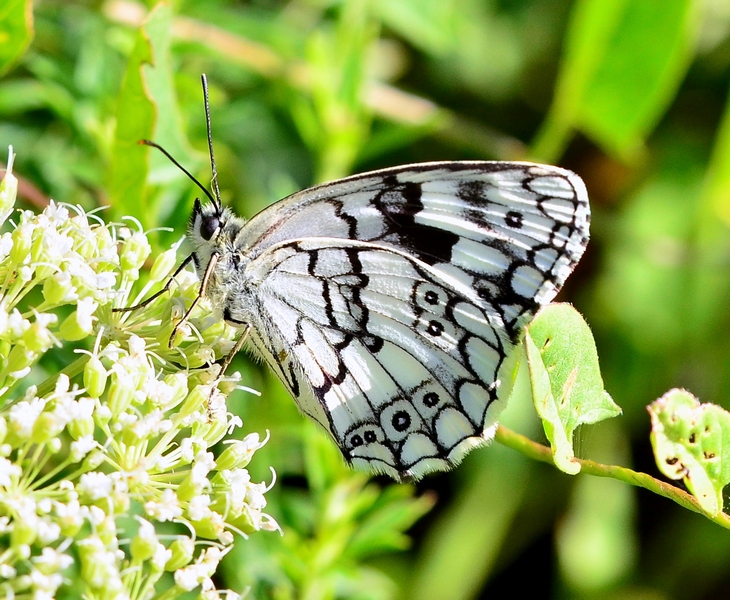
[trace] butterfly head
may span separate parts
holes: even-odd
[[[196,198],[189,226],[190,233],[194,239],[204,241],[211,241],[215,235],[221,231],[225,224],[225,211],[216,204],[210,204],[202,205],[199,198]]]
[[[236,251],[237,244],[237,237],[246,221],[235,215],[232,210],[217,203],[203,203],[196,198],[188,227],[188,236],[195,248],[196,255],[206,263],[211,253],[225,254]]]
[[[215,248],[221,251],[233,243],[243,224],[244,220],[238,217],[227,207],[223,207],[217,203],[202,203],[196,198],[188,227],[189,236],[198,251],[204,248]]]

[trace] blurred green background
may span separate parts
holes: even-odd
[[[585,179],[593,208],[591,245],[560,297],[582,311],[595,334],[607,390],[624,410],[623,417],[580,431],[581,455],[608,463],[626,465],[658,476],[651,452],[646,405],[672,387],[686,387],[702,400],[727,407],[730,378],[730,4],[725,0],[263,0],[183,0],[164,5],[126,1],[35,1],[3,0],[0,11],[0,151],[13,144],[23,203],[42,207],[50,198],[91,208],[107,204],[106,219],[135,215],[146,228],[171,227],[152,235],[160,249],[181,238],[196,191],[164,158],[135,144],[141,138],[154,138],[206,183],[209,179],[200,75],[208,74],[215,146],[224,201],[246,217],[275,200],[314,183],[376,168],[426,160],[525,159],[561,164]],[[228,556],[218,581],[255,598],[494,598],[513,594],[539,598],[708,599],[730,598],[730,533],[662,498],[615,481],[563,474],[498,445],[473,452],[456,471],[403,487],[348,471],[328,439],[302,416],[266,370],[242,355],[234,365],[262,396],[234,392],[228,405],[244,416],[244,431],[271,431],[271,440],[252,466],[255,478],[270,478],[269,464],[278,474],[268,510],[282,525],[284,536],[257,533]],[[543,441],[528,400],[515,397],[502,422]]]

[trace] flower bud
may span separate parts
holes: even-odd
[[[136,389],[134,377],[127,373],[123,369],[117,370],[112,369],[112,374],[107,401],[107,405],[111,412],[112,416],[116,417],[127,410],[133,400]]]
[[[83,379],[87,394],[92,398],[99,398],[105,389],[108,377],[108,373],[101,361],[97,356],[92,356],[84,367]]]
[[[52,275],[44,280],[42,291],[44,299],[49,303],[53,305],[59,305],[69,303],[77,299],[77,292],[72,282],[72,279],[69,273],[65,271],[57,271]]]
[[[105,460],[105,453],[102,451],[97,449],[90,452],[86,457],[83,462],[82,467],[84,471],[92,471],[100,466]]]
[[[22,561],[26,561],[30,558],[31,554],[31,546],[28,544],[21,544],[13,548],[15,556]],[[19,583],[19,587],[31,587],[32,583],[32,579],[28,576],[24,576],[18,577]]]
[[[159,543],[152,524],[147,521],[137,517],[141,523],[137,534],[132,540],[130,547],[131,557],[136,561],[140,563],[147,561],[154,555]]]
[[[197,385],[187,396],[180,409],[175,415],[176,420],[181,420],[188,417],[194,413],[199,411],[206,406],[210,390],[209,386],[201,385]]]
[[[126,240],[123,245],[120,254],[120,265],[123,271],[137,271],[143,266],[145,261],[151,252],[151,247],[144,233],[137,231]]]
[[[189,323],[185,322],[175,328],[170,337],[168,343],[169,348],[175,348],[179,346],[185,339],[191,335],[191,329]]]
[[[79,320],[77,311],[75,311],[65,319],[61,325],[59,332],[62,338],[67,341],[78,341],[87,337],[92,333],[92,329],[84,327],[84,323],[80,323]]]
[[[150,281],[161,281],[167,277],[175,267],[177,262],[177,254],[176,249],[172,248],[159,254],[156,258],[150,271]]]
[[[42,412],[35,421],[31,437],[31,441],[37,444],[43,444],[51,441],[59,435],[63,431],[65,424],[54,414],[50,412]]]
[[[14,206],[17,194],[18,182],[17,178],[12,173],[12,167],[14,156],[11,147],[9,154],[6,173],[3,179],[0,183],[0,224],[3,223],[12,210]]]
[[[8,373],[16,373],[32,365],[38,355],[31,350],[21,345],[15,345],[12,348],[6,362],[5,369]]]
[[[37,532],[38,520],[35,514],[24,514],[22,518],[18,518],[13,520],[12,530],[10,538],[10,546],[15,549],[19,548],[20,546],[32,544],[35,540],[37,536]]]
[[[169,572],[175,571],[180,568],[185,566],[192,561],[195,546],[193,540],[187,537],[181,537],[170,543],[169,549],[172,551],[172,555],[165,565],[165,570]]]
[[[227,519],[227,523],[231,526],[245,534],[250,534],[261,529],[260,513],[248,510],[243,510],[239,515],[230,515]]]
[[[61,529],[61,534],[66,537],[75,537],[81,529],[85,522],[79,505],[78,501],[74,501],[65,506],[64,504],[59,516],[56,521],[59,525]]]
[[[165,376],[164,381],[171,389],[171,395],[169,400],[165,405],[165,410],[169,410],[175,407],[184,400],[188,393],[188,379],[186,374],[181,371]]]
[[[51,454],[55,454],[59,452],[63,445],[62,441],[59,437],[55,437],[47,441],[46,446],[47,451]]]
[[[22,223],[12,232],[11,237],[13,244],[9,255],[12,263],[16,265],[21,265],[27,262],[29,257],[31,248],[33,227],[28,223]]]
[[[45,258],[44,253],[44,228],[40,227],[34,228],[31,242],[30,253],[31,264],[35,264],[34,265]],[[43,268],[45,275],[46,269],[46,264]],[[45,277],[39,279],[45,279]]]
[[[225,419],[216,419],[212,418],[203,424],[195,424],[200,427],[194,432],[203,438],[210,448],[224,437],[227,431],[228,426]]]
[[[35,322],[24,333],[22,338],[27,348],[37,353],[44,353],[53,346],[54,341],[49,330],[43,323]]]
[[[195,481],[191,472],[183,480],[175,491],[179,500],[183,502],[188,501],[204,492],[204,484]]]
[[[92,426],[90,433],[78,437],[75,441],[70,444],[69,458],[75,463],[80,462],[89,452],[98,447],[98,443],[93,440],[93,421],[91,417],[86,417],[85,419],[77,420],[71,423],[85,422],[83,423],[90,421]]]
[[[211,512],[201,520],[194,521],[190,521],[197,535],[200,537],[208,539],[217,540],[221,534],[225,531],[225,523],[218,513]]]
[[[107,254],[108,249],[117,247],[117,240],[111,236],[110,228],[106,227],[94,227],[91,231],[91,237],[87,238],[92,243],[76,250],[86,258],[94,258],[98,256]],[[89,256],[85,253],[88,248]]]
[[[89,436],[93,435],[95,424],[92,416],[86,416],[74,419],[67,424],[67,429],[71,437],[76,441]]]
[[[35,271],[35,267],[32,265],[23,265],[17,270],[18,276],[18,280],[24,283],[29,283],[33,279]]]
[[[99,538],[88,538],[77,542],[77,549],[81,565],[81,579],[92,589],[101,589],[104,585],[107,579],[106,552]]]
[[[85,298],[78,302],[76,311],[67,317],[61,325],[59,332],[64,339],[68,341],[78,341],[90,335],[93,331],[93,313],[99,305],[90,298]]]
[[[216,469],[220,471],[246,467],[249,463],[255,451],[261,447],[258,434],[253,433],[245,437],[243,441],[236,440],[231,442],[216,461]]]

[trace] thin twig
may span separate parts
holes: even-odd
[[[614,465],[607,465],[586,459],[575,458],[574,461],[581,465],[581,473],[597,476],[616,479],[637,487],[641,487],[672,500],[685,508],[701,514],[722,527],[730,529],[730,515],[723,512],[713,515],[709,514],[702,509],[696,498],[687,492],[668,483],[657,479],[645,473],[637,472],[631,469]],[[554,466],[551,449],[509,429],[499,425],[495,439],[500,443],[518,451],[528,457]]]

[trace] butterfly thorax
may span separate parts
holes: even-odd
[[[251,305],[253,294],[246,282],[245,270],[250,261],[249,255],[241,250],[240,238],[246,221],[227,208],[219,208],[213,204],[202,205],[196,200],[189,227],[189,236],[195,248],[193,256],[198,276],[203,280],[211,262],[215,257],[215,264],[209,275],[206,295],[215,311],[233,326],[241,327],[249,323],[249,316],[255,308]]]

